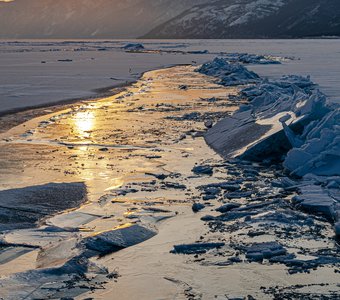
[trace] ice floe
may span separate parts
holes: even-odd
[[[27,187],[19,189],[4,190],[0,192],[0,204],[1,208],[0,217],[0,226],[1,230],[6,230],[18,228],[29,228],[36,225],[41,220],[46,217],[63,211],[71,208],[78,207],[87,200],[87,189],[85,183],[50,183],[44,185]]]
[[[137,51],[144,50],[145,48],[143,44],[137,43],[130,43],[126,45],[123,48],[124,50],[129,51]]]
[[[220,248],[224,246],[226,244],[224,243],[194,243],[196,244],[179,245],[175,245],[173,250],[171,252],[175,254],[201,254],[206,252],[212,249]]]
[[[54,246],[41,250],[38,256],[37,263],[39,269],[24,272],[1,278],[0,283],[2,294],[7,299],[16,299],[20,298],[35,299],[68,299],[79,295],[83,293],[87,290],[93,290],[99,287],[110,279],[117,277],[117,273],[109,273],[107,268],[101,266],[90,261],[90,257],[101,256],[135,245],[153,237],[157,232],[139,225],[128,224],[122,227],[96,234],[81,241],[77,239],[72,239],[66,240]],[[20,255],[12,252],[7,255],[8,257],[2,257],[2,263],[7,260],[12,258],[10,256]],[[6,253],[2,253],[1,256],[6,256]]]

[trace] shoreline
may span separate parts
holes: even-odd
[[[188,66],[191,64],[183,64],[180,63],[176,64],[165,65],[159,68],[153,69],[149,69],[139,74],[137,78],[123,83],[105,87],[94,89],[90,91],[96,93],[92,96],[88,96],[73,98],[69,98],[48,103],[44,103],[39,105],[20,107],[13,109],[4,111],[0,111],[0,134],[4,133],[12,128],[17,126],[34,118],[43,116],[44,114],[48,114],[57,112],[66,109],[70,108],[78,103],[84,103],[88,101],[93,101],[114,96],[123,92],[127,89],[132,86],[140,80],[144,75],[146,73],[157,70],[161,70],[170,68],[178,66]],[[20,118],[13,120],[13,118],[18,115],[20,115]],[[49,112],[45,113],[47,109]],[[10,125],[7,125],[9,121]]]
[[[92,96],[83,96],[85,97],[66,99],[49,103],[45,103],[40,105],[23,107],[0,112],[0,133],[4,133],[12,128],[32,119],[38,117],[48,114],[58,112],[58,111],[70,108],[78,103],[83,103],[89,101],[99,100],[107,97],[111,97],[123,92],[128,88],[138,81],[143,75],[140,75],[139,79],[122,84],[117,85],[93,90],[96,94]],[[19,115],[21,116],[13,122],[12,118],[16,116]],[[10,121],[10,125],[6,126],[6,125]],[[47,108],[50,112],[46,113]]]

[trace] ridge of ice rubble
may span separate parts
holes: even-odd
[[[309,173],[320,175],[339,175],[340,166],[339,107],[330,107],[327,103],[326,96],[318,90],[310,78],[294,75],[283,75],[279,80],[271,81],[261,78],[253,72],[249,72],[242,64],[229,63],[226,59],[216,58],[211,62],[204,64],[198,71],[207,75],[221,78],[221,84],[238,84],[250,83],[254,80],[252,85],[241,90],[239,95],[241,99],[246,98],[250,103],[241,106],[232,116],[221,121],[208,131],[205,137],[209,145],[225,157],[240,157],[244,159],[261,161],[269,157],[279,158],[283,155],[287,155],[283,163],[285,167],[292,175],[303,176]],[[237,143],[233,142],[237,137]]]
[[[299,147],[295,147],[289,151],[285,160],[284,165],[286,169],[291,171],[293,175],[303,176],[309,173],[324,176],[335,176],[340,175],[340,109],[338,108],[328,113],[322,118],[317,121],[312,122],[307,126],[305,127],[303,133],[298,137],[304,142]]]
[[[304,145],[304,136],[299,137],[309,123],[320,120],[331,110],[326,103],[326,97],[320,92],[315,87],[308,77],[295,76],[285,76],[276,81],[259,80],[257,84],[248,87],[240,91],[239,98],[248,100],[248,104],[240,106],[239,110],[234,113],[231,117],[225,118],[208,131],[205,137],[208,144],[224,157],[240,157],[247,160],[261,161],[268,158],[281,159],[282,155],[286,154],[292,147],[298,147]]]
[[[231,62],[239,62],[245,64],[281,64],[281,60],[282,61],[288,58],[286,58],[271,56],[260,55],[244,53],[231,53],[225,55],[225,59],[226,59]]]
[[[243,84],[247,83],[251,85],[241,90],[235,99],[248,100],[248,104],[243,105],[231,116],[220,121],[205,133],[206,142],[221,155],[226,158],[240,158],[246,160],[268,162],[275,160],[281,162],[288,173],[292,176],[296,176],[303,179],[296,188],[299,194],[296,201],[297,206],[312,213],[322,214],[329,220],[335,223],[334,229],[336,236],[340,237],[340,105],[335,103],[329,104],[325,95],[319,91],[309,77],[303,77],[295,75],[282,76],[279,80],[272,81],[260,78],[257,74],[249,76],[249,71],[243,66],[239,64],[231,64],[222,59],[217,59],[200,67],[199,72],[222,79],[220,83],[226,85]]]
[[[220,79],[220,84],[227,86],[231,86],[242,85],[246,84],[255,83],[259,80],[259,76],[255,73],[247,69],[242,65],[238,63],[234,63],[230,62],[227,58],[216,58],[212,61],[204,64],[199,68],[198,67],[197,72],[210,76],[216,77]]]

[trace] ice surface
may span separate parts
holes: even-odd
[[[54,40],[40,41],[0,41],[0,112],[21,108],[53,103],[63,100],[95,96],[98,89],[107,87],[118,86],[135,80],[139,75],[148,70],[174,64],[189,64],[195,61],[200,64],[213,58],[220,53],[243,53],[247,52],[275,60],[279,57],[295,57],[296,60],[270,66],[262,64],[250,64],[248,68],[261,76],[276,79],[285,74],[311,75],[312,79],[319,84],[322,91],[333,101],[339,102],[337,97],[340,92],[340,66],[336,49],[340,47],[340,40],[217,40],[157,41],[143,40],[117,41],[113,40],[101,41],[58,41]],[[139,54],[127,52],[122,49],[127,43],[142,43],[146,48],[171,52]],[[71,59],[73,62],[57,62],[61,59]],[[201,54],[207,49],[209,53]],[[182,52],[176,54],[174,50]]]
[[[0,41],[0,112],[16,110],[22,108],[40,106],[73,99],[89,98],[108,91],[114,87],[119,87],[135,81],[145,72],[152,69],[156,69],[177,64],[189,64],[193,61],[201,63],[210,58],[200,54],[176,54],[171,46],[179,44],[163,42],[156,44],[149,42],[147,48],[154,49],[168,50],[171,52],[161,55],[157,52],[144,54],[130,50],[138,43],[134,41],[49,41],[42,42],[34,41],[23,41],[19,42],[9,41]],[[129,50],[122,48],[130,43]],[[186,46],[181,43],[182,49],[186,51]]]

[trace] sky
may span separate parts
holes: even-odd
[[[0,38],[89,38],[93,37],[100,38],[133,38],[141,36],[157,26],[176,16],[193,5],[206,2],[210,0],[0,0],[1,7],[0,12]],[[5,4],[11,2],[8,6]]]

